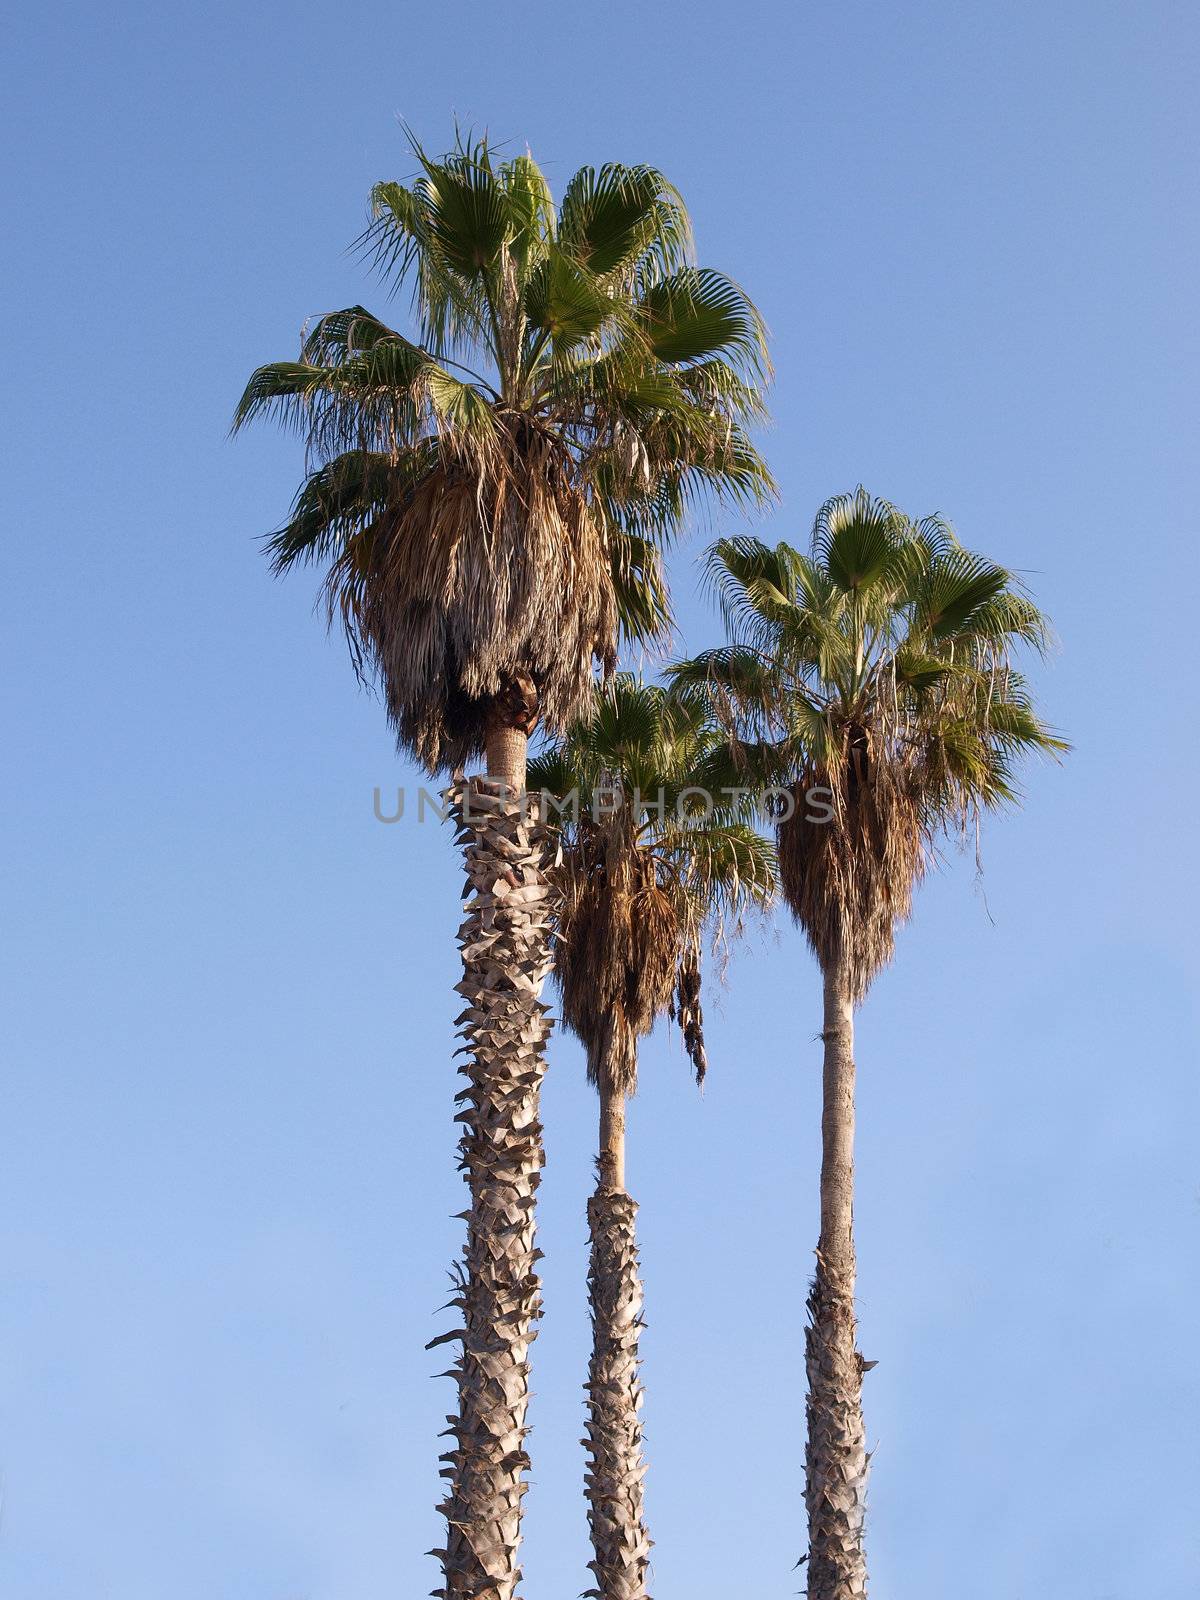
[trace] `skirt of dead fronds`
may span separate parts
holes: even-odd
[[[542,724],[550,733],[561,733],[590,707],[595,662],[607,673],[615,664],[618,619],[609,541],[562,443],[522,418],[499,419],[493,446],[470,457],[443,454],[351,550],[330,576],[329,597],[382,680],[390,715],[402,742],[433,772],[462,766],[481,753],[491,704],[512,680],[533,682]]]
[[[682,933],[675,897],[658,882],[655,860],[626,842],[597,828],[594,839],[584,839],[568,854],[561,870],[562,893],[555,975],[561,990],[563,1020],[587,1046],[589,1079],[628,1094],[636,1087],[636,1041],[650,1031],[656,1018],[670,1007],[675,988]]]
[[[923,874],[927,860],[919,807],[906,774],[884,761],[851,764],[835,775],[817,770],[805,775],[792,789],[792,812],[777,824],[780,881],[783,895],[823,967],[839,965],[846,971],[854,1000],[862,997],[874,976],[893,956],[895,927],[909,915],[914,887]]]

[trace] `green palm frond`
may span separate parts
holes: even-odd
[[[510,227],[510,249],[522,283],[531,265],[539,261],[548,241],[553,239],[557,226],[553,196],[545,176],[530,155],[525,155],[501,164],[499,172],[508,203]]]
[[[627,299],[607,288],[604,281],[557,244],[549,243],[530,273],[524,293],[524,308],[531,328],[546,334],[562,349],[570,350],[581,342],[596,339],[609,324],[624,325],[628,317]]]
[[[915,645],[906,642],[897,649],[892,659],[892,670],[897,684],[918,695],[941,685],[953,671],[953,664],[941,657],[925,652]]]
[[[872,498],[860,487],[853,495],[838,497],[825,503],[817,514],[812,539],[813,557],[833,585],[848,594],[857,594],[895,573],[898,561],[910,539],[904,519],[890,503]]]
[[[660,546],[654,539],[646,536],[621,515],[622,507],[605,508],[618,531],[611,541],[612,576],[622,640],[632,644],[646,644],[666,636],[672,628],[672,617]]]
[[[962,549],[951,551],[927,565],[915,592],[915,626],[933,641],[947,640],[960,633],[969,632],[976,616],[1002,596],[1011,582],[1007,572],[973,553]]]
[[[265,541],[275,571],[281,574],[297,564],[333,561],[348,544],[376,523],[384,513],[395,484],[395,474],[390,457],[363,451],[350,451],[327,462],[307,478],[298,493],[287,522]]]
[[[358,242],[394,292],[403,282],[411,283],[413,307],[420,324],[422,342],[444,355],[488,341],[487,312],[483,281],[477,273],[466,276],[456,273],[445,259],[432,228],[434,201],[428,178],[420,178],[410,186],[388,181],[375,185],[370,196],[373,221]]]
[[[686,264],[692,247],[691,223],[680,194],[657,169],[642,165],[607,164],[598,170],[587,166],[577,172],[565,189],[559,213],[559,237],[564,249],[596,276],[618,275],[634,270],[650,282]]]
[[[744,535],[718,540],[706,554],[703,569],[705,584],[715,595],[726,627],[732,630],[755,629],[761,621],[770,625],[777,608],[784,612],[792,605],[795,593],[795,567],[790,549],[782,544],[772,548],[755,538]]]
[[[765,723],[771,719],[777,681],[771,660],[749,645],[731,644],[712,648],[668,667],[668,676],[675,692],[705,706],[709,713],[721,718],[723,708],[727,707],[739,726],[745,719],[757,716]]]
[[[1006,588],[979,604],[970,617],[970,631],[975,641],[1002,649],[1018,643],[1025,644],[1039,653],[1046,653],[1052,638],[1047,620],[1030,598],[1015,586],[1015,581],[1010,574]]]
[[[350,355],[370,349],[382,339],[397,339],[401,336],[362,306],[356,305],[321,316],[302,339],[301,358],[304,363],[320,367],[343,360]]]
[[[513,231],[513,211],[510,198],[494,169],[486,141],[468,141],[452,153],[434,161],[415,140],[412,145],[425,175],[420,194],[423,202],[422,229],[429,250],[442,265],[467,282],[483,278],[496,265],[502,249]]]
[[[748,421],[762,420],[765,416],[765,404],[760,386],[746,380],[730,362],[719,356],[712,356],[695,361],[679,373],[679,385],[684,394],[703,410],[712,413],[716,412]]]
[[[672,363],[693,363],[724,355],[735,357],[739,366],[762,377],[769,367],[765,331],[760,315],[745,294],[733,281],[711,270],[688,267],[648,287],[640,300],[641,319],[647,341],[660,361]]]

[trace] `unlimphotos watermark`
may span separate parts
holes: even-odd
[[[756,815],[773,823],[787,822],[803,807],[804,820],[817,825],[828,824],[834,817],[834,792],[829,787],[772,786],[760,789],[727,786],[714,790],[701,786],[688,786],[668,793],[662,788],[647,794],[636,788],[629,792],[619,785],[597,787],[585,797],[577,787],[560,796],[543,789],[510,792],[505,785],[489,779],[488,790],[535,810],[541,822],[557,826],[576,826],[585,815],[598,825],[628,808],[639,822],[653,816],[662,827],[670,820],[681,823],[707,820],[717,814]],[[396,786],[392,809],[384,810],[383,791],[377,786],[373,792],[374,818],[384,825],[395,825],[407,818],[421,825],[431,820],[444,823],[456,806],[450,793],[418,788],[414,807],[407,807],[408,794],[404,786]],[[457,795],[457,807],[464,820],[471,820],[472,790],[468,784]]]

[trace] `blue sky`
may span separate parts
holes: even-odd
[[[645,159],[666,169],[692,205],[703,260],[742,279],[768,317],[778,371],[767,447],[784,491],[767,536],[804,537],[818,501],[861,481],[916,513],[944,512],[967,541],[1024,573],[1056,620],[1063,647],[1035,676],[1048,715],[1078,746],[1068,764],[1031,773],[1025,813],[986,826],[983,879],[951,852],[860,1018],[860,1300],[874,1469],[869,1536],[875,1593],[941,1600],[1186,1600],[1196,1588],[1198,1253],[1194,823],[1197,273],[1197,15],[1163,0],[878,4],[422,5],[51,4],[11,21],[7,35],[4,307],[10,320],[4,640],[6,1064],[0,1078],[0,1590],[21,1600],[374,1600],[434,1586],[436,1434],[452,1395],[426,1352],[459,1238],[450,1062],[459,872],[445,833],[372,820],[372,788],[408,781],[383,720],[311,613],[312,585],[270,580],[254,540],[280,518],[301,471],[297,445],[264,431],[229,443],[227,418],[250,367],[291,353],[308,315],[382,293],[343,249],[362,227],[370,183],[409,171],[398,116],[439,147],[458,118],[533,149],[559,186],[581,162]],[[657,1600],[793,1594],[800,1583],[803,1301],[816,1225],[819,984],[800,937],[787,925],[748,944],[710,1004],[712,1074],[701,1099],[671,1038],[648,1045],[629,1149],[650,1295],[645,1351]],[[579,1438],[585,1349],[584,1214],[595,1109],[575,1043],[555,1039],[545,1099],[549,1160],[541,1207],[547,1314],[538,1347],[525,1600],[557,1600],[586,1586]],[[695,584],[696,539],[673,562],[676,601],[689,646],[717,634]]]

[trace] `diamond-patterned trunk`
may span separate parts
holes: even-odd
[[[456,792],[454,814],[467,868],[466,915],[460,931],[465,1008],[458,1020],[464,1044],[460,1163],[470,1190],[466,1243],[455,1304],[462,1312],[463,1327],[441,1338],[461,1340],[461,1353],[451,1372],[458,1384],[458,1409],[447,1431],[454,1444],[442,1457],[449,1490],[441,1506],[448,1523],[446,1548],[434,1552],[443,1562],[445,1600],[515,1600],[521,1576],[518,1555],[528,1459],[526,1447],[530,1349],[541,1308],[534,1231],[535,1199],[543,1160],[539,1102],[548,1025],[540,994],[549,969],[550,905],[546,835],[513,782],[474,779]]]
[[[594,1587],[584,1592],[595,1600],[647,1600],[647,1572],[651,1543],[645,1526],[641,1413],[643,1393],[639,1372],[639,1343],[644,1305],[635,1229],[637,1205],[624,1190],[624,1096],[601,1085],[601,1146],[598,1184],[587,1206],[590,1237],[589,1293],[594,1341],[586,1388],[588,1398],[586,1490],[593,1556]]]

